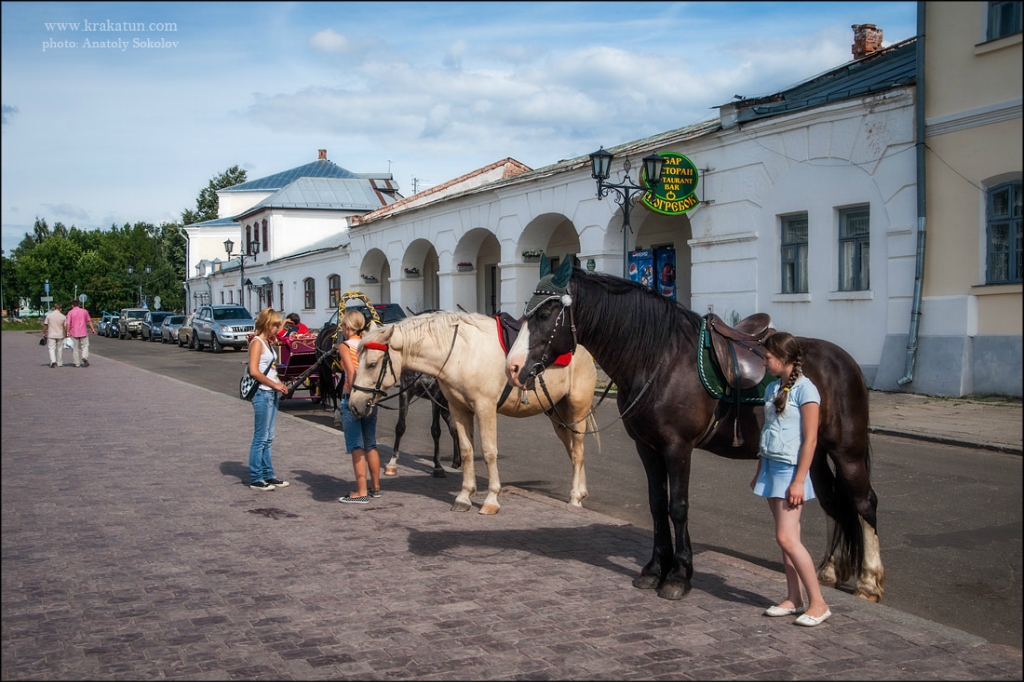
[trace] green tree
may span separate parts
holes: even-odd
[[[186,225],[218,218],[218,199],[216,194],[217,190],[236,185],[245,182],[247,177],[247,171],[235,165],[210,180],[208,186],[200,191],[196,204],[196,212],[191,216],[192,220],[185,222]]]

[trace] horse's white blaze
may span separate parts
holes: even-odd
[[[524,320],[518,336],[507,356],[505,366],[507,379],[514,386],[521,389],[525,386],[520,382],[519,376],[528,355],[529,341],[529,336],[528,321]]]

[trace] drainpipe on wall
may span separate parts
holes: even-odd
[[[897,380],[898,385],[903,386],[913,381],[918,339],[921,310],[925,252],[926,230],[925,120],[925,30],[926,2],[920,1],[917,5],[916,80],[915,119],[917,178],[917,197],[918,215],[915,278],[907,350],[905,375]]]

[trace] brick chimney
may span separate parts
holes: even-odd
[[[854,42],[852,48],[852,52],[854,59],[860,59],[882,48],[883,30],[879,29],[873,24],[857,24],[852,26],[854,34]]]
[[[321,160],[326,160],[327,158],[327,150],[325,149],[319,149],[318,152],[318,159]]]

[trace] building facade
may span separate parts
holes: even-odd
[[[1021,181],[1022,177],[1022,42],[1020,2],[930,2],[925,5],[924,118],[926,208],[922,223],[925,234],[923,281],[917,351],[912,380],[902,389],[936,395],[998,394],[1021,395],[1022,363]],[[889,391],[907,371],[908,332],[897,325],[885,339],[886,354],[877,384]]]
[[[359,289],[376,302],[396,302],[411,312],[440,309],[520,315],[539,277],[538,265],[523,255],[541,250],[553,258],[574,257],[583,267],[619,275],[629,251],[658,248],[675,249],[677,300],[700,313],[713,311],[729,321],[757,312],[769,312],[778,328],[835,342],[852,353],[871,388],[951,395],[982,391],[1020,395],[1020,322],[1019,235],[1017,283],[992,283],[979,278],[992,270],[981,244],[1003,244],[992,237],[983,197],[1009,183],[1020,215],[1012,184],[1020,181],[1020,35],[1006,54],[1016,53],[1016,117],[942,133],[946,119],[975,121],[1012,112],[1012,99],[993,93],[981,108],[936,110],[929,114],[929,144],[991,125],[1007,142],[996,157],[971,159],[978,166],[974,206],[951,197],[960,212],[947,230],[931,223],[926,261],[916,375],[901,385],[915,300],[919,214],[916,122],[917,39],[882,48],[881,31],[870,25],[855,26],[854,60],[782,91],[722,105],[718,118],[609,148],[614,155],[612,182],[623,179],[625,159],[634,165],[651,152],[685,155],[700,172],[696,206],[684,214],[664,215],[637,204],[631,215],[632,231],[624,236],[622,207],[597,195],[588,155],[533,171],[509,158],[428,191],[358,211],[331,207],[320,232],[257,202],[223,211],[235,217],[232,239],[242,240],[249,219],[276,229],[299,235],[289,248],[244,266],[247,279],[272,294],[245,301],[300,314],[313,327],[327,321],[341,292]],[[242,280],[237,261],[221,266],[214,255],[196,259],[195,287],[230,300]],[[935,381],[958,342],[962,358],[970,355],[972,380]],[[963,236],[954,228],[966,213],[975,216],[974,259],[964,260]],[[977,380],[983,373],[996,374],[1010,364],[1010,381],[997,384]],[[940,58],[928,68],[940,73],[949,68]],[[978,142],[949,138],[965,151]],[[1014,72],[997,47],[999,68]],[[936,28],[929,41],[953,40]],[[221,233],[211,240],[223,252]],[[977,9],[990,3],[958,3]]]

